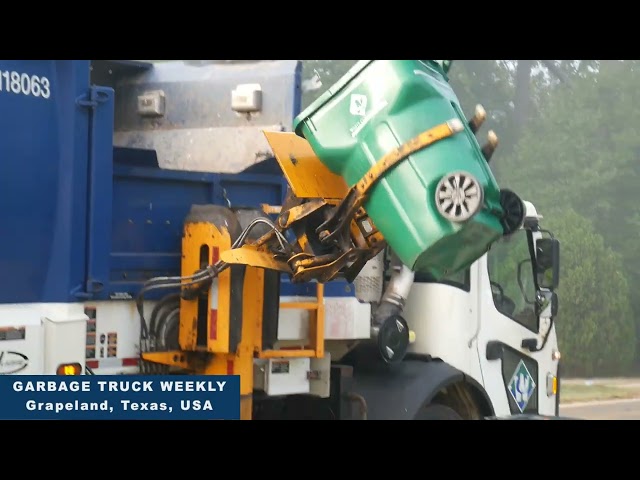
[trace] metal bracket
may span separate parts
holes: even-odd
[[[90,279],[86,282],[86,292],[90,294],[98,293],[102,291],[104,288],[104,284],[102,281]]]
[[[96,108],[99,104],[108,101],[109,97],[101,88],[97,87],[90,87],[89,92],[76,98],[76,105],[87,108]]]

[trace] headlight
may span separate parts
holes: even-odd
[[[80,375],[82,371],[82,366],[78,363],[69,363],[67,364],[62,364],[58,366],[56,373],[58,375]]]
[[[549,373],[547,376],[547,395],[550,397],[557,394],[557,385],[558,387],[557,377]]]

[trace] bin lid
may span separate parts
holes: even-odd
[[[310,117],[346,86],[352,80],[374,60],[360,60],[350,68],[343,76],[296,117],[293,122],[293,129],[295,133],[302,136],[301,132],[298,131],[298,128],[302,122]],[[446,81],[449,81],[448,72],[451,66],[452,60],[421,60],[428,63],[442,74]]]
[[[372,60],[360,60],[350,68],[343,76],[296,117],[293,122],[293,128],[295,133],[299,135],[298,126],[306,119],[310,117],[340,91],[354,78],[371,63],[374,61]]]

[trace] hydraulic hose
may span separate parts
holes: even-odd
[[[158,318],[162,319],[166,314],[165,310],[170,310],[176,307],[172,304],[179,303],[181,298],[181,293],[173,293],[164,297],[157,303],[152,311],[150,318],[149,325],[150,334],[152,338],[157,339],[160,330],[158,320]]]
[[[171,350],[179,347],[179,342],[173,343],[171,342],[176,339],[170,339],[169,335],[172,331],[172,327],[177,327],[176,323],[179,324],[180,320],[180,308],[177,307],[167,313],[161,320],[162,320],[158,327],[158,338],[161,349],[166,350]]]

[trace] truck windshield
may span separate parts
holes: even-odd
[[[498,311],[534,332],[538,332],[538,319],[535,313],[535,300],[536,290],[530,244],[531,244],[531,233],[525,230],[521,230],[508,237],[505,237],[493,244],[488,254],[488,272],[490,280],[494,303]]]

